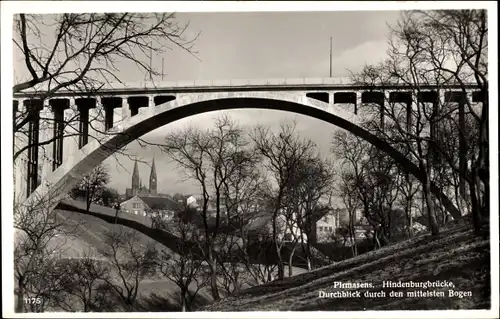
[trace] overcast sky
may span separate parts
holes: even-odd
[[[387,24],[396,23],[400,13],[396,11],[376,12],[366,12],[244,13],[192,13],[178,14],[179,21],[190,22],[190,34],[202,33],[195,44],[198,60],[180,50],[175,50],[164,56],[165,80],[203,79],[267,78],[329,77],[329,37],[333,39],[332,51],[333,69],[333,76],[348,76],[346,69],[357,70],[367,63],[373,63],[382,60],[386,56],[388,28]],[[277,128],[281,121],[296,120],[299,133],[312,139],[317,143],[323,154],[327,154],[333,129],[331,125],[310,117],[277,111],[263,110],[236,110],[227,112],[243,125],[267,124]],[[159,191],[169,193],[180,192],[185,193],[198,192],[191,182],[183,182],[183,175],[177,171],[174,164],[156,148],[141,149],[134,143],[127,148],[133,150],[138,149],[138,155],[144,160],[150,161],[154,155],[156,160]],[[143,137],[147,140],[162,143],[166,131],[173,130],[192,124],[205,128],[210,127],[220,112],[211,112],[178,121],[156,130]],[[128,171],[118,166],[114,157],[107,160],[114,173],[111,185],[121,192],[131,184],[131,172],[133,165],[129,159],[120,159]],[[145,164],[140,164],[139,168],[144,185],[148,183],[150,168]],[[136,72],[125,72],[123,77],[130,81],[138,81]],[[153,61],[154,66],[161,67],[161,56]]]
[[[190,22],[187,37],[201,33],[195,44],[198,59],[179,49],[174,49],[163,56],[156,56],[152,62],[154,67],[160,68],[164,57],[165,80],[266,78],[329,77],[329,59],[330,37],[333,38],[332,54],[333,68],[333,76],[348,76],[347,69],[358,70],[365,64],[377,62],[385,58],[387,47],[388,24],[394,24],[399,17],[400,11],[374,11],[366,12],[301,12],[287,13],[283,12],[247,13],[178,13],[177,18],[181,23]],[[299,134],[312,138],[319,145],[322,152],[327,154],[333,127],[329,124],[305,116],[282,112],[266,110],[236,110],[227,112],[244,126],[262,123],[277,127],[281,121],[297,120]],[[168,193],[192,193],[198,191],[190,182],[182,182],[183,177],[170,160],[157,149],[140,149],[136,143],[128,145],[128,149],[138,155],[141,160],[150,161],[155,157],[158,177],[158,191]],[[211,112],[178,121],[147,134],[143,138],[152,142],[161,143],[166,131],[186,126],[190,123],[205,128],[210,127],[214,118],[221,112]],[[116,158],[112,157],[104,162],[110,166],[112,173],[112,181],[110,185],[122,193],[131,185],[131,173],[134,163],[128,158],[118,157],[121,165],[116,164]],[[133,66],[123,66],[119,75],[122,81],[141,82],[145,77]],[[145,164],[139,164],[143,184],[148,184],[150,168]],[[21,78],[24,73],[21,59],[19,55],[15,60],[16,76]]]

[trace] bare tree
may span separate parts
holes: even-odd
[[[236,123],[227,116],[222,116],[216,120],[215,128],[205,131],[190,127],[183,131],[169,134],[166,138],[163,150],[173,159],[189,178],[193,179],[199,183],[203,198],[200,209],[204,230],[202,251],[211,271],[211,287],[214,300],[220,299],[217,283],[217,252],[215,251],[217,239],[220,232],[222,212],[224,205],[224,194],[226,187],[226,182],[231,175],[238,171],[239,167],[253,160],[244,152],[249,143],[245,138],[243,131]],[[214,205],[215,220],[211,219],[209,213],[209,203]]]
[[[345,164],[340,167],[341,172],[337,172],[338,180],[336,187],[336,193],[341,199],[344,206],[347,211],[349,220],[346,226],[339,228],[339,232],[344,241],[344,246],[348,239],[350,240],[353,256],[353,257],[358,255],[357,249],[356,234],[354,224],[356,216],[356,212],[361,208],[361,203],[357,194],[355,179],[351,171],[344,171]]]
[[[13,93],[46,84],[44,96],[49,96],[61,89],[70,88],[83,88],[87,90],[101,86],[111,80],[118,80],[118,61],[130,61],[151,76],[157,76],[162,74],[148,62],[154,54],[162,54],[173,45],[191,53],[193,40],[185,40],[186,25],[182,26],[177,23],[173,13],[68,13],[53,15],[34,15],[20,14],[15,18],[13,43],[24,55],[25,66],[30,74],[30,78],[14,85]],[[43,35],[47,32],[52,32],[55,37],[49,41]]]
[[[360,73],[353,76],[357,82],[376,86],[381,84],[396,83],[405,85],[404,91],[411,93],[415,105],[410,109],[405,110],[397,103],[390,103],[381,108],[384,117],[390,119],[392,129],[375,129],[381,136],[395,144],[404,144],[406,149],[424,174],[423,191],[426,202],[427,213],[433,234],[438,233],[433,199],[430,192],[430,181],[436,177],[436,163],[445,161],[448,168],[459,173],[461,179],[468,182],[475,230],[479,233],[481,224],[481,216],[488,214],[489,193],[488,132],[488,116],[487,23],[485,10],[438,10],[432,11],[405,13],[397,25],[392,28],[389,44],[389,59],[378,66],[368,66]],[[450,154],[441,146],[438,136],[439,128],[445,119],[454,121],[460,142],[458,162],[456,153]],[[479,133],[479,138],[472,140],[468,138],[464,123],[467,117],[474,119]],[[424,97],[428,87],[434,87],[436,91],[450,93],[449,99],[432,98],[430,101]],[[471,84],[477,87],[480,105],[475,105],[471,100],[465,97]],[[466,158],[468,152],[471,147],[476,150],[470,167]],[[450,91],[449,85],[459,86],[459,96]],[[407,113],[406,120],[401,120],[401,113]],[[467,196],[463,190],[461,197]]]
[[[220,278],[219,282],[220,282],[223,292],[227,295],[231,295],[240,291],[245,280],[246,275],[245,271],[250,267],[244,262],[253,263],[246,258],[245,249],[246,248],[243,243],[244,239],[230,234],[226,233],[219,237],[220,245],[218,263]]]
[[[57,266],[64,271],[65,283],[61,294],[58,299],[58,306],[67,311],[83,311],[85,312],[106,310],[112,307],[113,301],[110,295],[110,287],[106,283],[110,275],[110,263],[106,260],[101,260],[89,253],[84,253],[82,257],[77,258],[63,259],[59,261]],[[75,309],[75,304],[79,306]]]
[[[152,64],[153,57],[161,55],[175,47],[195,56],[193,45],[198,36],[188,34],[188,24],[179,23],[174,13],[67,13],[63,14],[41,15],[20,14],[14,16],[13,42],[16,56],[24,57],[22,66],[27,72],[27,76],[16,78],[12,93],[26,99],[21,107],[14,101],[13,110],[14,163],[20,156],[31,155],[28,173],[34,172],[40,157],[53,163],[56,168],[63,159],[63,155],[48,159],[49,149],[53,146],[59,146],[68,139],[79,138],[81,143],[94,140],[101,144],[103,136],[122,134],[118,132],[108,132],[101,124],[104,120],[104,110],[95,104],[98,113],[85,115],[68,103],[59,105],[52,105],[54,112],[44,110],[44,102],[64,90],[81,98],[89,98],[106,86],[113,86],[112,82],[122,82],[120,71],[123,67],[123,63],[136,65],[138,72],[146,72],[151,82],[164,72]],[[82,122],[87,122],[89,129],[87,134],[80,133],[80,126]],[[113,151],[131,157],[125,148]],[[38,186],[39,180],[29,186],[29,193]],[[147,141],[137,139],[141,146],[150,145]],[[63,113],[66,108],[73,109],[73,113]]]
[[[145,245],[139,242],[138,232],[134,231],[127,231],[121,230],[119,231],[110,231],[105,233],[105,243],[107,250],[104,254],[110,261],[113,275],[109,279],[105,278],[106,282],[124,303],[125,307],[129,310],[133,309],[137,298],[139,285],[141,281],[154,274],[158,254],[152,242],[150,242]],[[113,279],[116,276],[117,280]]]
[[[170,251],[162,250],[159,256],[159,265],[162,275],[180,288],[180,301],[182,312],[191,311],[193,303],[200,289],[204,288],[209,280],[209,276],[207,276],[206,267],[199,253],[198,247],[194,243],[198,241],[199,228],[191,222],[186,222],[179,218],[166,223],[166,228],[172,232],[178,234],[180,240],[178,246],[179,254],[174,254]]]
[[[271,187],[268,195],[268,199],[271,203],[272,222],[273,232],[272,230],[273,243],[276,249],[278,269],[278,277],[281,281],[284,277],[284,265],[281,254],[281,250],[283,242],[280,232],[280,216],[282,216],[285,206],[286,192],[292,186],[293,175],[299,164],[303,160],[310,157],[311,151],[316,145],[310,140],[301,140],[297,135],[295,129],[296,124],[282,124],[279,133],[272,133],[269,128],[258,126],[252,134],[252,138],[258,150],[264,159],[263,165],[268,171],[276,187]]]
[[[14,204],[14,227],[15,231],[14,250],[14,273],[16,281],[16,289],[15,293],[17,297],[16,312],[42,310],[49,306],[55,294],[62,289],[62,271],[54,267],[55,263],[65,254],[67,238],[74,234],[74,227],[67,225],[57,212],[52,210],[54,204],[49,200],[40,200],[34,205],[25,206],[20,204]]]
[[[356,236],[354,227],[354,223],[357,209],[362,209],[365,216],[370,213],[369,201],[366,194],[358,187],[362,185],[361,181],[365,178],[367,169],[366,164],[367,160],[367,152],[370,148],[369,144],[364,141],[360,138],[343,131],[339,131],[334,134],[331,149],[333,153],[339,161],[336,170],[337,179],[335,187],[336,193],[341,199],[349,215],[349,219],[343,234],[345,239],[349,237],[352,244],[353,254],[357,254]],[[372,224],[375,231],[376,225]]]
[[[300,199],[301,204],[299,208],[301,212],[298,222],[298,226],[301,235],[300,239],[305,255],[307,267],[309,271],[313,269],[311,248],[315,237],[313,224],[315,224],[323,213],[327,213],[329,207],[325,207],[320,203],[320,199],[325,199],[332,191],[334,176],[331,163],[321,158],[318,153],[306,160],[301,161],[300,170],[303,176],[300,182],[296,186],[299,190],[298,196]],[[304,238],[306,241],[304,244]]]
[[[110,176],[107,167],[101,164],[94,168],[91,172],[85,175],[82,179],[71,191],[70,196],[74,198],[84,198],[86,205],[86,211],[88,212],[92,203],[95,203],[102,198],[102,195],[105,190],[105,186],[110,180]]]
[[[339,160],[340,180],[337,181],[337,191],[349,211],[349,233],[352,238],[355,234],[354,221],[357,207],[361,208],[364,216],[372,227],[374,234],[373,238],[375,246],[387,245],[390,239],[392,227],[392,216],[393,207],[400,196],[399,191],[400,179],[404,175],[390,158],[358,137],[350,135],[345,132],[339,131],[334,136],[332,149]]]

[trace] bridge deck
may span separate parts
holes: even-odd
[[[130,82],[123,83],[115,82],[106,83],[98,88],[94,88],[94,95],[117,94],[132,94],[153,92],[172,93],[197,92],[222,91],[277,91],[318,90],[343,90],[348,89],[353,90],[370,88],[366,85],[356,84],[348,77],[333,77],[331,78],[285,78],[263,79],[241,79],[219,80],[190,80],[168,81],[152,81]],[[46,87],[41,86],[33,90],[27,90],[13,95],[18,98],[36,95],[47,90]],[[60,90],[52,96],[65,96],[82,95],[83,89],[71,89],[69,90]],[[379,88],[400,88],[406,86],[401,84],[389,84],[385,85],[378,85]],[[473,83],[465,85],[469,88],[478,87]],[[421,87],[435,88],[436,85],[429,84]],[[459,88],[459,84],[455,85],[448,85],[446,87]]]

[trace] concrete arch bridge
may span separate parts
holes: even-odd
[[[360,115],[363,103],[374,103],[378,105],[395,102],[405,104],[407,112],[407,120],[411,121],[411,111],[416,102],[411,93],[401,86],[367,87],[350,83],[347,79],[326,78],[322,79],[282,79],[215,81],[187,81],[131,84],[102,88],[97,92],[76,93],[69,91],[59,91],[48,99],[42,101],[34,91],[14,94],[14,116],[26,114],[30,117],[15,134],[15,196],[17,201],[31,206],[42,199],[50,198],[56,206],[60,200],[82,177],[114,152],[139,137],[155,129],[186,117],[211,111],[244,108],[272,109],[296,113],[313,117],[344,129],[364,139],[391,156],[407,171],[422,181],[424,176],[416,165],[388,144],[360,126]],[[418,97],[421,101],[437,105],[444,98],[461,106],[458,110],[463,110],[467,97],[475,103],[481,101],[480,93],[471,85],[465,93],[459,86],[449,87],[446,91],[430,86]],[[460,213],[453,203],[434,183],[431,191],[454,218],[460,217]]]

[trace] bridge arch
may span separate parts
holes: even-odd
[[[105,133],[98,133],[97,137],[67,159],[53,172],[48,176],[46,182],[42,183],[23,203],[27,205],[33,204],[42,198],[49,197],[53,203],[54,208],[60,200],[81,178],[117,150],[141,136],[153,130],[186,117],[211,111],[248,108],[282,110],[313,117],[344,129],[362,138],[386,153],[399,163],[404,170],[422,181],[424,176],[418,167],[386,142],[372,134],[358,125],[360,120],[358,116],[333,104],[328,104],[302,95],[282,92],[208,92],[204,93],[192,93],[180,96],[175,100],[149,108],[141,114],[126,118],[122,122]],[[451,200],[433,183],[430,190],[454,218],[459,218],[461,214]]]

